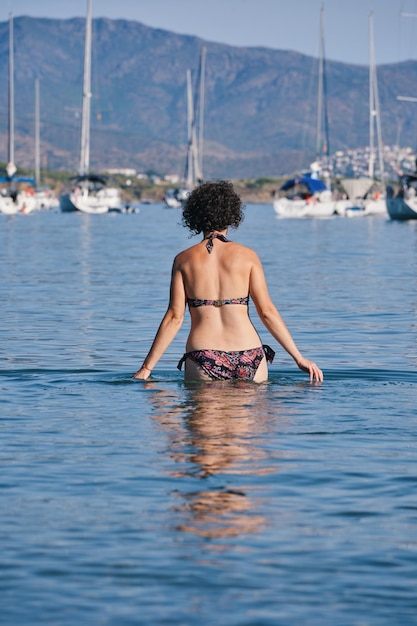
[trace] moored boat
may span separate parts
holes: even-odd
[[[167,207],[172,208],[181,208],[188,196],[191,190],[190,189],[181,187],[182,188],[177,188],[167,189],[164,196],[164,201]]]
[[[308,173],[297,178],[293,178],[286,181],[279,190],[278,197],[274,199],[273,204],[274,210],[278,217],[293,218],[329,217],[335,214],[335,200],[333,199],[332,192],[320,178],[315,178],[312,174]]]
[[[341,180],[340,183],[347,197],[338,199],[335,204],[335,212],[342,217],[358,217],[365,216],[365,196],[371,188],[375,181],[367,177],[362,177],[360,178],[346,178]]]
[[[386,198],[384,194],[377,190],[370,197],[369,195],[365,198],[364,205],[364,210],[366,215],[387,216],[387,205]]]
[[[187,131],[188,137],[186,162],[184,180],[184,186],[167,190],[164,199],[166,206],[170,208],[181,208],[184,204],[192,190],[203,181],[203,139],[204,117],[205,87],[205,76],[206,48],[203,46],[200,53],[200,60],[198,78],[195,95],[193,96],[191,81],[191,71],[187,70],[186,75],[187,97]],[[195,110],[198,103],[198,111]]]
[[[10,177],[6,176],[0,179],[0,183],[6,183],[6,187],[3,187],[0,191],[0,213],[8,215],[13,215],[19,213],[30,213],[37,208],[33,187],[34,179],[25,177],[14,176]]]
[[[53,190],[46,186],[37,186],[34,193],[36,205],[37,210],[47,210],[57,208],[59,207],[59,201],[55,194]]]
[[[386,190],[386,206],[389,216],[392,220],[405,221],[417,219],[417,158],[416,161],[416,172],[401,173],[399,177],[399,188],[396,193],[391,185],[387,185]],[[415,97],[403,96],[397,96],[397,100],[406,101],[415,103],[417,100]],[[415,15],[405,13],[404,16],[411,17],[415,17]]]
[[[389,216],[392,220],[406,221],[408,220],[417,219],[417,173],[415,174],[406,174],[400,177],[400,187],[396,195],[391,186],[387,186],[386,195],[386,205]]]
[[[106,213],[112,210],[122,212],[126,210],[122,201],[120,188],[113,186],[108,186],[106,176],[89,173],[90,149],[90,121],[91,87],[91,62],[92,40],[92,0],[88,0],[87,7],[84,67],[82,113],[81,136],[81,147],[79,175],[71,179],[71,189],[61,195],[59,200],[61,211],[66,212],[79,211],[90,214],[99,214]]]
[[[112,210],[117,211],[123,211],[123,206],[119,189],[115,186],[109,186],[107,177],[93,174],[85,174],[71,178],[72,185],[70,191],[61,194],[60,199],[60,207],[62,212],[68,212],[79,211],[90,214],[102,214]]]
[[[0,178],[0,183],[4,185],[0,190],[0,213],[11,215],[18,213],[26,213],[30,212],[36,208],[33,189],[34,179],[18,175],[15,163],[14,127],[14,39],[13,16],[10,11],[9,18],[9,39],[8,43],[9,53],[8,76],[8,162],[6,167]]]
[[[318,71],[316,149],[316,161],[310,165],[310,171],[300,176],[287,180],[276,194],[273,203],[273,207],[278,217],[293,218],[319,218],[330,217],[335,214],[335,199],[331,187],[331,180],[329,164],[330,147],[327,102],[327,87],[325,61],[324,30],[324,10],[321,6],[320,15],[319,60]]]
[[[35,192],[33,186],[35,182],[33,178],[24,176],[17,175],[17,168],[12,160],[14,151],[13,139],[11,139],[9,146],[9,162],[0,176],[0,213],[8,215],[13,215],[19,213],[29,213],[36,209]],[[13,137],[13,131],[10,136]]]

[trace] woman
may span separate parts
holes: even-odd
[[[229,181],[203,183],[190,194],[183,211],[183,224],[196,234],[203,233],[203,241],[179,253],[174,260],[172,271],[169,305],[160,325],[150,350],[141,367],[135,374],[133,378],[148,379],[155,366],[180,329],[187,303],[191,314],[191,327],[186,346],[186,351],[178,366],[185,364],[185,380],[223,380],[236,379],[263,382],[268,379],[267,360],[272,361],[274,353],[268,346],[264,346],[248,315],[248,302],[250,296],[262,321],[270,333],[292,357],[300,369],[308,373],[311,381],[322,382],[323,373],[316,364],[302,356],[285,324],[270,298],[261,263],[256,253],[251,249],[231,241],[226,237],[228,228],[237,228],[243,218],[243,204]]]

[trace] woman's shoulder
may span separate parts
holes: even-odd
[[[259,262],[259,257],[255,250],[249,247],[234,241],[229,240],[228,242],[222,245],[227,246],[227,250],[231,252],[234,256],[238,256],[249,261]],[[199,242],[179,252],[175,257],[174,262],[177,266],[194,259],[203,254],[207,251],[201,246],[201,242]]]
[[[246,257],[247,259],[252,260],[259,260],[259,258],[257,252],[253,249],[237,242],[233,242],[232,241],[233,245],[234,252],[242,255]]]
[[[189,248],[184,249],[177,253],[174,259],[174,263],[180,263],[193,257],[197,252],[199,248],[199,243],[196,243],[191,246],[187,247]]]

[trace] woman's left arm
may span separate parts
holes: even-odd
[[[168,308],[161,322],[149,352],[144,361],[140,369],[134,374],[133,378],[145,379],[149,378],[152,370],[163,354],[175,337],[182,325],[184,317],[186,303],[185,290],[182,274],[175,258],[172,270],[170,289],[170,296]]]

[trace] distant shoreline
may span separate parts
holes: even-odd
[[[164,202],[164,197],[167,190],[183,184],[179,181],[174,183],[166,180],[156,174],[150,173],[146,175],[132,176],[121,174],[108,175],[103,172],[99,173],[106,176],[120,187],[124,204],[130,205],[142,202],[152,204]],[[285,180],[292,177],[291,173],[284,177],[263,177],[251,179],[230,179],[233,183],[235,189],[245,204],[272,204],[275,196]],[[70,181],[74,173],[63,171],[42,170],[41,175],[41,186],[49,187],[58,198],[61,193],[70,187]],[[33,171],[21,168],[19,174],[33,177]],[[341,177],[337,176],[333,179],[333,184],[336,188],[340,182]],[[389,183],[396,188],[399,182],[386,180],[384,184]],[[5,169],[5,164],[0,162],[0,169]]]
[[[137,177],[118,174],[109,177],[121,188],[124,202],[129,203],[145,202],[154,203],[163,202],[165,193],[168,189],[182,185],[181,181],[175,184],[151,175],[147,177]],[[275,192],[279,189],[286,177],[274,178],[262,177],[254,179],[231,179],[237,192],[245,203],[252,203],[267,204],[272,203]],[[42,170],[40,186],[46,186],[53,190],[57,197],[70,186],[70,180],[75,174],[63,171]],[[19,173],[23,175],[33,176],[33,171],[22,168]],[[6,164],[0,162],[0,169],[4,169]],[[106,176],[104,172],[100,173]]]

